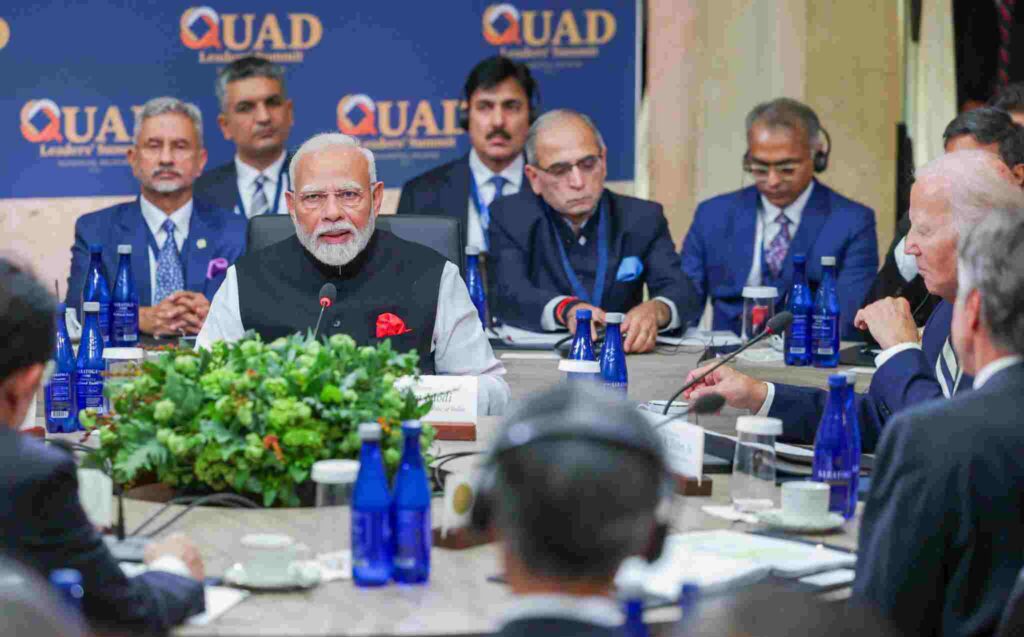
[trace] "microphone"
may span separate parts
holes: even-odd
[[[723,358],[709,369],[682,386],[667,402],[662,415],[667,415],[673,401],[685,391],[702,380],[712,372],[733,359],[741,353],[771,335],[782,333],[793,322],[793,313],[784,310],[769,319],[764,330],[758,335],[736,350]]]
[[[680,414],[676,414],[654,426],[655,430],[659,429],[676,419],[679,416],[685,414],[692,414],[696,416],[715,413],[725,405],[725,399],[721,394],[715,393],[712,393],[701,396],[692,403]]]
[[[337,290],[335,284],[327,282],[323,285],[319,292],[319,302],[321,309],[313,334],[314,339],[316,338],[323,315],[326,309],[331,306],[335,302],[337,295]]]

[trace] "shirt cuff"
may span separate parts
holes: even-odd
[[[565,329],[563,326],[557,323],[554,317],[554,310],[560,302],[570,297],[567,295],[563,295],[552,298],[543,308],[540,323],[541,329],[545,331],[556,331]]]
[[[166,572],[188,578],[192,578],[192,574],[184,562],[180,558],[170,555],[163,555],[148,565],[150,571],[157,570]]]
[[[767,395],[760,409],[754,414],[759,417],[767,417],[773,403],[775,394],[775,388],[774,384],[770,382],[766,382],[767,388]]]
[[[670,310],[670,321],[665,327],[659,328],[659,331],[669,331],[680,327],[680,320],[676,305],[674,302],[666,297],[659,296],[652,299],[664,303]]]
[[[879,368],[895,355],[907,350],[914,349],[921,350],[921,344],[913,342],[907,342],[896,345],[880,352],[875,358],[875,362],[876,368]]]

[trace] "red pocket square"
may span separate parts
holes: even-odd
[[[376,338],[382,338],[400,335],[412,331],[399,316],[392,313],[382,313],[377,317],[376,324]]]

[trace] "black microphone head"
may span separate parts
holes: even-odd
[[[690,405],[689,414],[700,415],[715,413],[725,405],[726,401],[724,397],[718,393],[709,393],[701,396]]]
[[[336,286],[332,283],[328,282],[321,287],[318,298],[319,298],[321,305],[327,307],[331,305],[335,302],[337,295],[337,291]],[[324,305],[324,301],[326,301],[326,305]]]
[[[774,315],[767,323],[765,330],[766,331],[773,334],[781,334],[792,322],[794,317],[792,313],[788,311],[784,311]]]

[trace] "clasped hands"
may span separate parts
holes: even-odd
[[[884,350],[903,343],[917,343],[919,339],[918,331],[908,302],[903,298],[886,297],[863,308],[854,317],[854,325],[860,330],[868,330]],[[767,384],[728,367],[722,366],[683,393],[685,400],[693,401],[709,393],[721,394],[729,406],[756,413],[762,408],[768,392]],[[690,372],[686,379],[687,384],[716,363],[712,362]]]
[[[177,335],[193,335],[198,333],[202,327],[210,308],[210,303],[203,294],[183,290],[172,293],[157,305],[149,307],[140,307],[139,313],[140,331],[156,336]]]
[[[626,313],[621,327],[624,337],[624,349],[626,353],[642,353],[652,351],[656,345],[658,330],[669,323],[671,319],[671,311],[666,304],[658,300],[654,299],[636,306]],[[581,303],[574,306],[566,320],[566,326],[570,333],[574,334],[576,330],[576,321],[575,314],[578,309],[589,309],[592,313],[592,321],[591,326],[592,338],[596,338],[596,325],[606,323],[606,311],[590,304]]]

